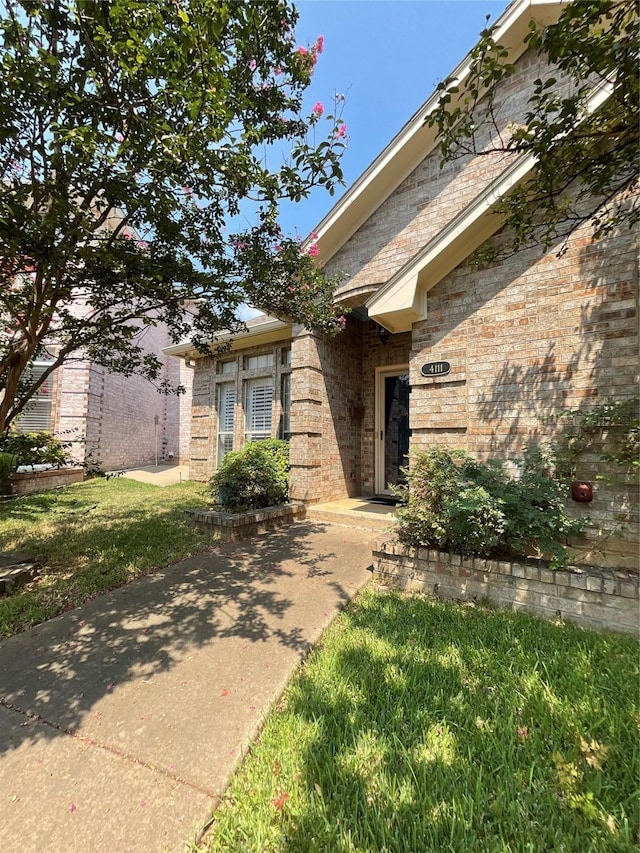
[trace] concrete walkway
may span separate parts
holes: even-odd
[[[372,532],[306,521],[172,565],[0,644],[0,793],[3,853],[107,853],[179,851],[201,829],[272,703],[279,696],[296,666],[334,616],[370,578]]]
[[[152,465],[123,471],[121,475],[126,478],[162,487],[172,485],[189,479],[188,474],[188,466],[175,464],[166,464],[162,463],[157,466]]]

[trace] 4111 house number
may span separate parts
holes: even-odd
[[[421,369],[421,374],[426,377],[430,377],[443,376],[449,374],[451,369],[450,363],[446,361],[438,361],[424,364]]]

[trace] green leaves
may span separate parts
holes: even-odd
[[[546,251],[559,244],[561,252],[571,234],[584,223],[590,223],[596,240],[623,224],[632,227],[640,220],[640,197],[638,193],[640,105],[640,90],[638,74],[639,15],[636,0],[576,0],[563,5],[558,21],[544,28],[530,20],[524,42],[548,64],[548,73],[534,80],[524,113],[505,112],[505,83],[515,74],[520,75],[519,87],[526,92],[526,69],[508,61],[508,51],[494,40],[494,28],[485,29],[471,55],[470,70],[463,87],[446,80],[441,86],[442,99],[425,121],[438,129],[443,164],[457,158],[505,153],[533,154],[537,160],[536,179],[506,198],[495,210],[506,215],[511,241],[504,253],[509,254],[534,243]],[[609,82],[614,93],[591,116],[585,113],[586,102],[594,87]]]
[[[0,269],[0,294],[18,293],[22,307],[19,317],[10,298],[0,300],[0,386],[17,387],[16,376],[43,341],[57,339],[60,363],[79,347],[89,347],[94,358],[109,368],[152,375],[157,369],[137,349],[130,330],[149,312],[168,327],[174,340],[195,333],[202,347],[222,329],[237,326],[236,308],[247,300],[314,327],[333,324],[335,313],[328,295],[332,287],[309,256],[272,232],[281,199],[303,200],[315,185],[332,192],[342,180],[339,117],[304,116],[301,97],[311,78],[313,48],[303,57],[292,40],[297,11],[284,1],[201,0],[183,5],[169,1],[109,0],[99,3],[78,0],[1,2],[4,14],[0,23],[0,227],[4,263]],[[227,223],[241,212],[249,224],[243,239],[253,250],[238,253]],[[0,403],[0,432],[20,411],[22,400],[7,393]],[[194,325],[182,307],[187,301],[201,306]],[[88,309],[82,318],[74,308],[80,297]]]
[[[565,508],[566,487],[556,476],[554,454],[537,448],[528,448],[521,458],[512,460],[520,472],[517,478],[510,478],[501,462],[494,460],[482,464],[463,452],[436,447],[415,454],[407,471],[408,488],[397,491],[406,504],[397,511],[399,539],[413,546],[435,546],[465,555],[485,556],[506,555],[535,556],[549,559],[554,566],[562,566],[566,561],[565,541],[568,536],[579,534],[583,528],[583,520],[568,518]]]

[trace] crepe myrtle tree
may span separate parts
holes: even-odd
[[[508,240],[499,251],[489,243],[479,251],[478,260],[488,260],[534,244],[546,251],[557,245],[562,253],[574,229],[591,222],[593,238],[600,238],[622,225],[636,227],[640,214],[639,165],[640,92],[638,71],[639,11],[637,0],[573,0],[564,6],[557,21],[543,28],[531,20],[525,42],[549,63],[548,71],[535,81],[523,120],[509,125],[502,113],[501,87],[516,71],[508,50],[494,40],[495,26],[486,26],[472,52],[469,76],[464,86],[449,78],[439,85],[441,97],[437,108],[424,119],[438,130],[443,163],[467,156],[534,154],[538,164],[532,177],[518,185],[496,208],[506,216]],[[588,115],[586,108],[588,97],[598,85],[610,85],[611,93],[602,106]]]
[[[332,300],[334,282],[324,277],[316,262],[317,246],[282,235],[277,223],[279,202],[304,199],[312,187],[323,186],[331,195],[342,180],[340,157],[345,146],[345,126],[338,114],[317,103],[309,115],[303,112],[302,98],[323,45],[321,37],[311,46],[297,46],[293,34],[298,12],[285,0],[153,0],[0,0],[0,353],[0,434],[21,413],[53,370],[70,359],[89,358],[111,370],[128,375],[137,372],[159,381],[161,362],[137,345],[145,325],[165,323],[174,342],[189,336],[203,351],[222,329],[240,329],[236,311],[243,302],[297,322],[331,331],[342,324]],[[29,364],[48,353],[48,369],[34,378]],[[233,221],[249,222],[244,231],[233,233]]]

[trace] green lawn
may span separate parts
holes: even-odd
[[[202,550],[211,544],[211,538],[188,527],[184,519],[184,509],[206,505],[207,500],[204,485],[189,482],[163,488],[122,478],[92,480],[56,491],[26,497],[0,504],[0,551],[17,551],[42,558],[45,569],[40,580],[6,598],[0,598],[0,638],[12,635],[147,572]]]
[[[320,646],[309,658],[270,717],[259,740],[234,779],[213,823],[204,848],[213,851],[334,853],[388,851],[407,853],[487,851],[636,851],[638,843],[639,738],[638,733],[638,645],[631,639],[611,634],[599,634],[530,617],[369,590],[333,623]]]

